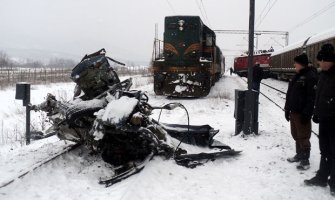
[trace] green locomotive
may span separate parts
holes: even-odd
[[[154,90],[157,95],[162,95],[178,97],[202,97],[208,95],[211,88],[220,78],[224,70],[224,58],[220,49],[216,44],[216,36],[214,32],[203,23],[199,16],[169,16],[165,18],[164,41],[155,40],[155,53],[153,62],[154,84]],[[159,44],[163,42],[163,46]],[[161,46],[164,48],[161,50]]]

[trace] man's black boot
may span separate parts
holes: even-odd
[[[308,170],[310,167],[310,163],[308,159],[303,159],[305,160],[301,160],[299,164],[297,165],[297,169],[302,170]]]
[[[335,196],[335,187],[330,187],[330,192],[332,196]]]
[[[310,154],[310,149],[304,149],[306,150],[302,151],[301,157],[301,161],[300,162],[297,166],[297,169],[302,170],[306,170],[310,168],[310,164],[309,160]]]
[[[315,186],[326,187],[327,185],[328,177],[330,174],[330,163],[328,159],[322,156],[320,162],[320,166],[318,171],[316,175],[316,176],[311,179],[307,180],[304,181],[306,185],[311,186]]]
[[[304,183],[309,186],[315,186],[326,187],[327,185],[327,180],[325,180],[325,179],[321,177],[317,174],[316,176],[310,179],[306,180],[304,180]]]
[[[296,155],[292,157],[288,158],[287,159],[288,162],[292,163],[296,162],[300,162],[302,157],[302,153],[297,143],[296,146]]]

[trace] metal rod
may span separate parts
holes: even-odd
[[[26,145],[29,145],[30,143],[30,107],[28,106],[26,106]]]
[[[27,87],[26,90],[27,93],[26,98],[26,145],[29,145],[30,143],[30,84],[27,84],[26,87]]]
[[[258,118],[257,120],[258,114],[258,101],[258,95],[252,90],[253,78],[253,66],[254,44],[254,32],[255,10],[255,0],[250,0],[250,4],[249,25],[249,42],[248,63],[248,89],[246,93],[245,100],[245,108],[244,117],[243,132],[247,135],[253,133],[258,134]]]
[[[253,63],[254,45],[254,28],[255,10],[255,0],[250,0],[250,5],[249,24],[249,40],[248,64],[248,90],[250,91],[252,90],[253,72]]]

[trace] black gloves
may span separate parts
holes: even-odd
[[[285,119],[288,121],[290,121],[290,111],[285,111]]]
[[[306,115],[302,114],[300,119],[302,124],[305,125],[309,123],[311,119],[311,117]]]
[[[319,123],[319,118],[315,115],[314,114],[312,118],[313,122],[318,123]]]

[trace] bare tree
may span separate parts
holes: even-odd
[[[5,52],[1,51],[0,52],[0,68],[8,67],[8,66],[10,62],[10,60],[8,56]]]
[[[70,59],[54,58],[53,58],[49,60],[48,67],[57,68],[73,68],[76,64],[76,62],[74,60]]]
[[[27,59],[25,63],[21,64],[20,63],[20,67],[25,68],[43,68],[44,66],[45,65],[41,62],[36,60],[28,59]]]

